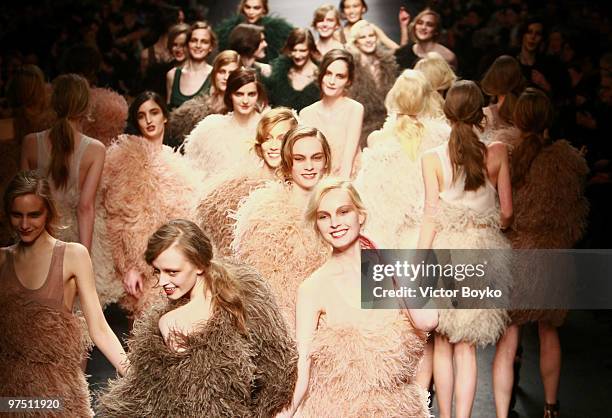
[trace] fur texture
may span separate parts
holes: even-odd
[[[125,98],[113,90],[102,88],[92,88],[90,99],[90,118],[85,118],[82,125],[83,133],[88,136],[100,140],[104,145],[109,146],[112,140],[124,132],[127,123],[128,111],[128,106]]]
[[[371,148],[365,148],[362,155],[361,166],[354,183],[368,212],[368,216],[364,231],[365,235],[373,238],[381,248],[415,248],[423,209],[424,195],[421,162],[422,153],[447,141],[451,129],[444,120],[424,118],[422,122],[424,127],[419,153],[415,161],[410,158],[393,132],[393,124],[380,132],[381,139]]]
[[[360,327],[320,325],[313,339],[311,350],[311,376],[308,393],[302,405],[300,417],[400,417],[425,418],[430,416],[427,405],[428,393],[413,381],[423,353],[425,338],[415,332],[410,323],[402,316],[398,315],[395,321],[389,321],[389,313],[373,311],[371,316]]]
[[[219,255],[229,257],[232,253],[230,246],[233,239],[233,227],[234,221],[229,215],[235,213],[241,201],[249,195],[251,191],[263,185],[265,178],[263,170],[253,171],[246,173],[241,170],[229,170],[231,171],[208,181],[197,209],[197,217],[199,225],[212,241]]]
[[[293,26],[284,19],[277,16],[263,16],[256,24],[264,27],[264,30],[268,46],[266,50],[266,57],[262,62],[269,62],[275,59],[280,53],[290,32],[293,30]],[[215,27],[219,46],[217,50],[221,51],[229,48],[228,42],[231,31],[240,23],[246,23],[244,16],[239,13],[224,20]]]
[[[0,396],[13,397],[32,397],[63,398],[63,410],[56,413],[50,412],[44,415],[50,417],[90,417],[94,415],[90,407],[88,386],[80,366],[85,350],[78,321],[73,315],[34,303],[29,303],[1,292],[0,297],[0,326],[2,330],[0,336]],[[40,414],[27,413],[18,416],[40,416]]]
[[[329,247],[323,243],[311,225],[307,224],[304,219],[304,208],[297,203],[292,195],[291,186],[280,182],[271,181],[261,188],[253,191],[240,205],[235,216],[234,239],[230,246],[240,260],[256,268],[267,280],[288,323],[292,328],[295,321],[295,303],[299,284],[325,262],[331,253]]]
[[[201,95],[187,101],[177,108],[172,111],[166,129],[166,136],[172,139],[173,143],[182,144],[185,139],[193,130],[197,124],[210,114],[217,113],[210,107],[210,96],[206,95]]]
[[[160,297],[159,292],[150,289],[155,284],[151,276],[151,268],[146,265],[143,256],[149,236],[166,221],[177,218],[195,219],[195,210],[200,194],[201,175],[184,158],[165,147],[160,151],[156,151],[144,138],[123,135],[107,151],[104,172],[103,203],[107,213],[107,230],[116,272],[113,278],[121,280],[129,268],[135,268],[146,276],[144,296],[137,300],[126,294],[121,303],[129,312],[136,315],[155,297]]]
[[[226,115],[211,114],[199,123],[187,137],[184,144],[185,156],[197,167],[202,170],[206,179],[234,168],[239,167],[255,169],[259,162],[259,158],[255,155],[253,148],[255,141],[257,123],[259,122],[261,114],[252,119],[249,125],[243,127],[235,125],[231,113]]]
[[[360,54],[354,54],[355,62],[355,77],[349,92],[349,96],[360,103],[364,106],[364,117],[361,135],[361,146],[365,148],[367,138],[371,132],[381,127],[387,115],[387,111],[384,104],[385,97],[393,85],[397,77],[399,70],[394,55],[379,49],[376,53],[380,61],[379,66],[379,79],[375,80],[372,76],[366,64],[361,62]]]
[[[289,79],[288,74],[292,64],[292,60],[286,56],[281,55],[272,62],[272,72],[269,78],[264,80],[269,96],[271,106],[275,107],[282,106],[288,107],[294,109],[299,112],[303,108],[310,105],[319,100],[320,96],[320,91],[316,79],[314,80],[303,89],[299,91],[294,89]]]
[[[107,391],[99,397],[100,417],[152,416],[185,417],[189,416],[230,417],[270,417],[279,412],[290,403],[297,375],[297,353],[273,298],[260,277],[246,267],[232,266],[230,270],[241,287],[242,300],[246,302],[247,326],[247,336],[240,334],[229,315],[223,310],[216,311],[206,322],[199,331],[183,338],[187,346],[184,352],[176,352],[167,348],[159,331],[158,322],[162,312],[170,310],[175,306],[166,306],[153,310],[141,320],[136,322],[133,336],[129,342],[130,369],[125,377],[110,382]]]
[[[588,202],[584,195],[584,188],[588,167],[583,157],[566,140],[560,140],[542,149],[533,162],[522,187],[513,189],[514,221],[509,236],[514,249],[571,249],[585,232],[588,212]],[[513,322],[520,324],[533,321],[546,320],[557,326],[563,323],[567,311],[559,310],[523,310],[512,312]],[[529,280],[534,274],[538,275],[548,267],[539,263],[529,266],[529,272],[519,267],[517,277],[521,287],[516,291],[521,291],[540,294],[549,294],[550,290],[538,285],[537,281]],[[519,140],[515,137],[513,142],[517,145]],[[532,268],[537,268],[540,273],[534,272]]]
[[[442,202],[437,215],[437,233],[433,243],[433,249],[487,249],[510,250],[510,243],[499,230],[499,210],[493,207],[489,212],[479,213],[472,210],[447,204]],[[507,310],[491,308],[496,304],[492,304],[489,309],[440,309],[439,325],[436,331],[448,337],[450,343],[465,342],[477,345],[495,344],[505,330],[509,322]],[[509,295],[512,287],[510,251],[492,251],[486,258],[488,263],[485,276],[477,282],[481,289],[488,287],[501,290],[503,295]],[[481,256],[474,260],[470,253],[450,251],[451,263],[456,264],[474,264],[482,262]],[[469,286],[474,288],[475,281]],[[469,307],[469,303],[461,306]]]

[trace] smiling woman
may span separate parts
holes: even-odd
[[[268,45],[267,58],[262,58],[264,62],[272,61],[278,56],[286,39],[293,27],[284,19],[277,16],[269,16],[268,0],[241,0],[238,7],[238,14],[226,19],[216,26],[216,31],[219,38],[219,50],[231,49],[229,40],[231,32],[239,25],[243,23],[261,26],[263,26]]]
[[[235,215],[234,238],[231,246],[236,256],[241,260],[254,267],[266,277],[281,310],[289,324],[293,329],[295,314],[295,296],[299,283],[325,261],[329,254],[329,249],[304,222],[303,213],[308,197],[318,182],[330,172],[330,150],[324,135],[315,128],[297,127],[286,133],[281,153],[282,161],[281,170],[287,182],[268,182],[265,186],[253,191],[242,203]]]
[[[0,290],[0,325],[4,332],[0,338],[0,384],[3,396],[58,397],[62,398],[63,414],[70,416],[93,416],[89,403],[89,390],[80,363],[86,350],[81,325],[72,311],[77,297],[87,322],[87,330],[92,340],[122,375],[126,372],[125,353],[119,341],[105,320],[96,290],[92,265],[87,249],[80,244],[63,242],[54,238],[59,217],[48,180],[31,171],[18,173],[7,187],[4,198],[4,214],[9,220],[18,241],[14,246],[0,249],[0,276],[2,283]]]
[[[109,389],[100,398],[101,415],[109,417],[165,415],[163,416],[273,416],[290,402],[291,390],[296,378],[295,347],[288,334],[277,307],[261,277],[250,268],[221,261],[213,256],[213,247],[209,239],[193,222],[177,219],[164,224],[150,237],[145,254],[146,261],[152,267],[159,286],[163,288],[168,300],[167,305],[153,311],[136,326],[130,344],[131,367],[127,376],[110,382]]]
[[[426,391],[414,382],[414,375],[423,353],[426,332],[437,324],[437,310],[361,310],[360,305],[361,281],[361,248],[373,247],[371,241],[361,235],[362,226],[366,222],[367,214],[358,194],[350,182],[332,178],[322,181],[311,195],[306,213],[307,220],[319,236],[333,248],[331,257],[309,277],[300,284],[297,293],[296,322],[296,337],[299,355],[298,366],[298,378],[291,407],[276,417],[292,416],[299,407],[303,417],[356,416],[396,416],[420,418],[429,417]]]
[[[313,57],[317,50],[312,35],[308,29],[296,28],[290,34],[283,49],[283,55],[272,62],[272,73],[269,78],[264,80],[270,94],[271,104],[275,106],[286,106],[299,111],[303,108],[315,102],[319,97],[320,91],[317,84],[318,68],[313,61]]]

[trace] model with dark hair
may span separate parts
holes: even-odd
[[[512,201],[508,152],[505,144],[497,142],[484,146],[476,133],[484,117],[482,110],[484,99],[478,86],[473,81],[458,81],[449,89],[444,106],[444,112],[451,125],[450,137],[448,142],[425,153],[422,158],[425,193],[424,213],[417,246],[421,249],[510,249],[510,244],[499,229],[507,229],[512,221]],[[495,344],[505,330],[508,322],[507,311],[499,309],[445,309],[440,311],[439,325],[436,330],[434,349],[434,380],[441,418],[450,418],[454,395],[455,399],[455,417],[470,418],[477,385],[476,345]],[[502,255],[498,258],[488,260],[488,280],[479,283],[507,291],[511,277],[506,261]]]
[[[332,152],[331,167],[332,174],[348,178],[356,172],[355,167],[360,153],[359,144],[364,114],[364,105],[348,97],[348,90],[354,82],[355,66],[353,57],[349,52],[339,49],[333,49],[324,56],[320,66],[318,80],[322,99],[301,110],[300,117],[304,124],[318,128],[324,134],[328,141]]]
[[[188,134],[194,129],[197,124],[207,116],[211,114],[225,114],[227,110],[224,100],[225,91],[230,73],[236,70],[240,67],[241,63],[239,54],[235,51],[231,50],[226,50],[219,53],[214,60],[210,77],[211,81],[209,90],[203,94],[187,101],[171,112],[167,128],[167,137],[173,146],[177,147],[181,145]]]
[[[285,181],[270,181],[265,186],[252,191],[239,207],[235,215],[234,238],[231,247],[237,257],[242,261],[256,268],[267,279],[278,304],[290,327],[294,330],[295,318],[295,301],[298,285],[329,257],[329,247],[319,240],[311,227],[304,222],[303,215],[309,196],[318,182],[330,172],[330,148],[323,134],[316,128],[299,126],[287,132],[283,142],[280,171]]]
[[[271,66],[264,62],[268,45],[263,28],[264,27],[252,24],[242,23],[235,27],[229,35],[228,46],[231,50],[235,50],[240,56],[242,67],[256,70],[261,76],[268,77],[271,73]]]
[[[153,279],[164,292],[168,302],[153,310],[135,327],[130,343],[130,369],[125,377],[112,381],[99,399],[100,414],[105,417],[154,416],[268,417],[276,414],[289,404],[296,376],[295,346],[268,288],[262,279],[253,269],[219,260],[214,256],[212,243],[196,224],[186,220],[176,219],[160,226],[148,240],[144,258],[153,271]]]
[[[210,177],[236,165],[253,166],[257,165],[258,160],[253,151],[256,127],[261,117],[261,111],[267,106],[267,98],[265,90],[254,70],[246,69],[239,69],[230,74],[224,96],[224,104],[230,112],[224,115],[216,114],[211,114],[201,121],[187,137],[184,144],[185,156],[206,173],[204,177]]]
[[[584,158],[565,140],[551,141],[548,134],[552,119],[553,108],[546,94],[534,88],[528,88],[517,98],[513,111],[513,122],[517,129],[511,137],[507,132],[501,137],[513,145],[511,162],[512,170],[513,203],[515,218],[508,235],[514,249],[568,249],[573,247],[585,233],[588,203],[584,195],[585,182],[588,168]],[[545,404],[544,418],[555,418],[559,416],[559,407],[557,398],[561,369],[561,348],[557,329],[564,321],[567,311],[553,310],[510,311],[512,323],[498,344],[493,367],[494,388],[497,417],[507,417],[514,375],[513,366],[519,340],[519,326],[529,322],[538,322],[538,331],[540,343],[540,371],[544,388]],[[553,269],[545,263],[531,263],[525,267],[529,271],[519,270],[518,277],[529,278],[529,285],[521,291],[531,294],[548,294],[551,289],[544,288],[530,278],[539,277]],[[564,261],[557,258],[556,263]],[[515,296],[520,299],[520,293]]]
[[[317,50],[313,37],[308,29],[296,28],[289,35],[283,49],[283,55],[272,62],[272,72],[269,78],[264,80],[269,92],[271,105],[288,107],[299,111],[303,108],[317,101],[320,95],[320,91],[317,83],[318,73],[318,66],[312,61]]]
[[[268,52],[264,62],[269,62],[275,59],[279,54],[290,32],[294,27],[284,19],[270,14],[268,4],[268,0],[241,0],[238,6],[237,14],[221,22],[216,28],[219,40],[219,50],[232,49],[229,42],[230,34],[239,24],[244,23],[262,26],[268,46]]]
[[[151,288],[150,272],[141,256],[145,248],[148,237],[161,223],[178,216],[193,218],[199,195],[200,179],[198,174],[184,158],[163,144],[168,111],[160,95],[154,92],[143,92],[135,99],[130,108],[130,123],[136,135],[122,135],[107,150],[101,195],[107,221],[107,240],[111,248],[114,270],[98,286],[116,299],[132,318],[139,316],[149,304],[160,298],[159,293]]]

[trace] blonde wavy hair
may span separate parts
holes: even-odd
[[[433,89],[440,93],[442,102],[446,92],[458,78],[452,68],[444,58],[438,52],[428,52],[425,57],[421,59],[415,64],[414,69],[422,72],[431,84]]]
[[[389,114],[396,116],[395,123],[386,124],[385,130],[389,130],[398,138],[404,149],[412,160],[417,159],[424,130],[424,126],[419,120],[419,116],[433,116],[442,112],[440,105],[435,97],[433,97],[434,92],[429,82],[421,72],[409,69],[402,72],[386,96],[385,105]],[[436,113],[435,109],[440,109]]]
[[[354,23],[350,30],[349,35],[347,40],[347,44],[353,48],[358,48],[355,44],[356,40],[360,35],[360,34],[365,28],[369,26],[373,28],[375,35],[376,33],[374,27],[371,23],[364,19]]]

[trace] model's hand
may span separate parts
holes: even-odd
[[[139,298],[142,296],[143,288],[143,278],[142,273],[135,269],[130,269],[125,275],[123,279],[123,285],[126,292],[134,297]]]
[[[403,6],[399,8],[398,19],[400,26],[401,27],[406,27],[410,24],[411,18],[411,16],[407,10]]]

